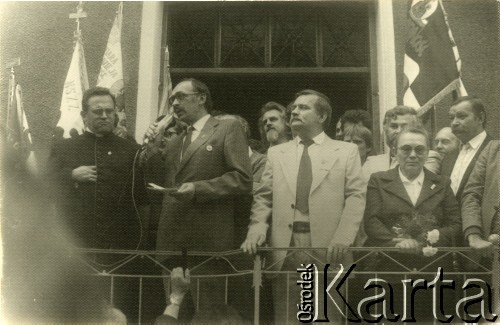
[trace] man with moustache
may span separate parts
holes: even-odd
[[[461,145],[460,141],[453,133],[451,127],[445,127],[439,130],[434,139],[434,148],[443,158],[447,154],[458,151]]]
[[[451,178],[451,187],[457,198],[460,202],[462,196],[463,190],[471,172],[478,158],[482,151],[492,138],[485,132],[486,118],[486,114],[484,106],[482,102],[479,98],[472,96],[459,97],[454,103],[449,110],[449,115],[451,122],[451,127],[453,134],[459,138],[463,145],[460,150],[453,154],[446,156],[442,164],[442,173]]]
[[[275,145],[289,141],[292,137],[289,123],[287,110],[284,106],[272,101],[265,104],[261,109],[261,116],[259,119],[259,129],[261,136],[261,140],[264,142],[266,149]]]
[[[239,122],[231,119],[218,120],[210,115],[212,108],[212,100],[208,87],[201,81],[190,78],[182,81],[175,86],[169,99],[169,103],[180,121],[188,125],[187,129],[180,134],[173,135],[162,150],[166,168],[165,189],[157,189],[164,193],[163,205],[158,227],[157,242],[157,250],[166,251],[204,251],[213,252],[226,251],[235,248],[234,240],[236,220],[235,209],[239,198],[252,193],[252,174],[245,133]],[[224,303],[225,285],[223,278],[208,278],[192,284],[193,297],[200,297],[199,304],[200,308],[208,307],[212,303]],[[147,148],[151,153],[160,152],[162,129],[158,130],[158,123],[153,123],[147,131],[144,137],[151,139]],[[227,264],[221,260],[212,260],[195,269],[198,274],[213,274],[227,272]],[[172,257],[164,260],[169,266],[175,267],[182,266],[182,261]],[[189,261],[195,264],[202,262],[191,256]]]
[[[241,247],[245,252],[254,253],[266,240],[267,231],[271,227],[269,243],[271,247],[328,247],[326,262],[331,263],[338,267],[340,263],[349,263],[347,249],[354,241],[362,218],[365,202],[365,184],[362,178],[361,164],[357,146],[350,143],[333,140],[326,135],[324,131],[330,124],[332,112],[329,98],[322,93],[312,90],[304,90],[297,93],[291,114],[291,126],[297,137],[293,140],[269,148],[265,167],[260,186],[255,190],[250,223],[247,237]],[[297,304],[300,304],[300,289],[293,274],[287,282],[287,274],[282,274],[272,278],[272,285],[276,324],[291,324],[300,323],[297,319]],[[301,264],[317,263],[316,259],[303,252],[277,250],[272,252],[269,263],[273,271],[296,271]],[[324,251],[312,253],[321,261],[325,260]],[[339,315],[331,315],[330,321],[339,321]],[[328,312],[336,313],[331,307]]]

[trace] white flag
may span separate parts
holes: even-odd
[[[114,132],[118,135],[124,138],[127,136],[126,119],[124,103],[124,82],[123,78],[121,42],[122,18],[123,5],[120,1],[119,9],[116,16],[109,36],[106,50],[103,59],[97,83],[97,86],[108,88],[115,97],[117,106],[118,124]]]
[[[37,162],[33,148],[33,144],[29,126],[28,123],[25,112],[24,111],[22,95],[22,89],[19,83],[16,87],[16,97],[17,111],[19,122],[19,128],[21,132],[20,136],[22,140],[24,149],[27,153],[26,164],[27,171],[28,171],[33,175],[38,175],[38,169]]]
[[[81,103],[83,94],[89,87],[88,79],[83,47],[80,36],[76,42],[70,66],[64,85],[60,109],[61,115],[57,126],[64,129],[64,137],[69,139],[71,130],[74,129],[80,134],[83,132],[84,126],[80,113],[82,109]]]

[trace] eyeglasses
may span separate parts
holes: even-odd
[[[199,92],[185,93],[181,92],[177,92],[169,97],[168,101],[171,106],[175,100],[176,99],[179,101],[181,101],[187,98],[187,96],[192,95],[199,94]]]
[[[402,152],[402,153],[406,155],[409,155],[413,152],[411,151],[415,151],[416,155],[420,155],[419,156],[423,155],[428,151],[427,147],[423,146],[417,146],[413,147],[409,145],[404,145],[398,148],[398,150]]]

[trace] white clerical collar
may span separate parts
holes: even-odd
[[[322,144],[324,142],[325,138],[326,135],[324,131],[323,131],[312,139],[315,144]],[[295,138],[295,140],[298,146],[302,140],[299,135]]]
[[[97,134],[91,130],[87,127],[85,127],[85,131],[90,133],[97,137],[102,137],[105,136],[101,134]]]
[[[486,131],[483,130],[482,132],[477,135],[468,142],[472,149],[473,148],[475,150],[482,144],[486,137],[487,136]]]
[[[407,183],[410,184],[417,183],[420,187],[423,183],[425,174],[424,173],[423,168],[421,171],[419,175],[413,180],[412,181],[410,180],[402,173],[401,168],[402,167],[398,167],[398,170],[400,178],[403,183]]]
[[[201,131],[206,123],[210,117],[211,116],[210,114],[206,114],[201,118],[196,121],[192,126],[196,131]]]

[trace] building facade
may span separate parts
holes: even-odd
[[[126,110],[129,132],[140,142],[144,131],[157,114],[163,79],[164,51],[167,44],[170,52],[170,70],[174,84],[185,77],[196,77],[206,82],[213,93],[216,109],[241,114],[251,122],[255,136],[258,110],[266,102],[272,100],[287,105],[299,89],[308,88],[320,90],[331,97],[334,107],[334,120],[347,109],[365,109],[371,112],[376,143],[381,147],[380,124],[384,111],[403,101],[403,55],[409,27],[408,9],[411,1],[365,0],[312,2],[124,2],[122,41]],[[50,145],[52,130],[57,123],[62,89],[71,58],[75,23],[68,15],[76,11],[77,2],[8,2],[2,4],[0,42],[2,68],[11,59],[19,57],[22,63],[16,70],[17,79],[24,89],[24,105],[37,152],[43,160]],[[498,136],[500,96],[498,76],[499,72],[498,2],[493,0],[444,0],[443,4],[462,59],[462,76],[467,91],[484,99],[489,121],[487,131]],[[111,27],[118,6],[118,2],[86,2],[83,7],[89,17],[81,19],[81,24],[90,86],[95,85]],[[437,105],[434,127],[439,128],[448,124],[447,112],[452,99],[451,94]],[[5,116],[8,70],[1,73],[1,117]]]

